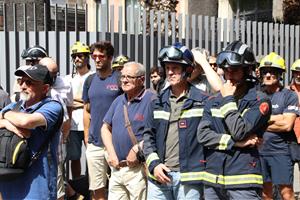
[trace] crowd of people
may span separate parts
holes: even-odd
[[[19,177],[3,181],[0,174],[0,199],[117,199],[164,199],[168,200],[177,199],[221,200],[225,199],[273,199],[277,196],[284,200],[297,199],[293,186],[294,172],[294,164],[300,161],[300,125],[299,110],[300,88],[300,59],[295,61],[291,67],[292,78],[288,87],[283,84],[283,78],[288,69],[283,58],[272,51],[257,61],[252,49],[240,41],[234,41],[214,57],[207,50],[199,48],[190,49],[178,42],[160,49],[158,59],[160,66],[153,66],[150,71],[151,88],[145,88],[146,67],[124,55],[115,56],[114,48],[109,41],[98,41],[89,46],[77,40],[70,49],[73,66],[72,73],[65,76],[59,76],[59,67],[42,46],[34,46],[24,50],[21,56],[25,63],[15,71],[16,80],[14,86],[14,92],[10,96],[0,87],[0,107],[1,111],[0,128],[5,128],[22,138],[26,138],[31,155],[39,154]],[[71,181],[86,177],[87,194],[77,189]],[[81,159],[84,152],[86,160],[86,172],[82,175]],[[41,146],[46,146],[41,152]],[[95,66],[94,72],[91,66]]]

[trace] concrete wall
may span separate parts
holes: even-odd
[[[188,3],[188,13],[186,14],[190,15],[197,14],[195,15],[213,16],[217,16],[218,14],[218,0],[189,0]]]

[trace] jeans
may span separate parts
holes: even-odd
[[[203,184],[187,184],[183,185],[180,181],[180,172],[169,172],[168,174],[169,178],[170,176],[171,182],[167,184],[161,184],[157,182],[153,182],[148,180],[148,188],[147,199],[152,200],[179,200],[183,199],[188,200],[197,200],[202,199]]]

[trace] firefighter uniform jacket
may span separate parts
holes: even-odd
[[[256,91],[254,83],[248,83],[248,91],[241,99],[235,100],[234,96],[228,96],[224,98],[219,94],[214,98],[209,101],[205,107],[202,120],[199,125],[197,136],[199,142],[205,146],[205,171],[203,174],[203,180],[204,184],[216,187],[222,187],[226,189],[235,188],[262,187],[263,182],[262,171],[258,151],[256,147],[248,147],[242,148],[234,147],[235,141],[241,141],[251,134],[262,135],[267,125],[271,112],[271,106],[270,101],[262,92]]]
[[[203,147],[197,142],[197,128],[201,119],[205,102],[208,96],[194,86],[189,85],[189,94],[183,105],[180,118],[178,124],[179,150],[179,157],[181,180],[182,183],[199,183],[202,179],[202,170],[204,169],[203,158]],[[150,180],[155,180],[153,173],[154,168],[160,163],[164,163],[166,147],[166,141],[168,130],[171,109],[169,99],[171,92],[170,87],[165,89],[159,97],[152,102],[149,112],[150,116],[146,118],[147,120],[143,138],[144,136],[144,152],[146,156],[146,161],[149,171],[148,175]]]

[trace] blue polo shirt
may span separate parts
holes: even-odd
[[[285,88],[284,88],[279,91],[274,93],[274,94],[267,96],[271,99],[272,107],[272,115],[275,115],[289,113],[295,113],[297,116],[299,112],[298,109],[298,98],[296,93],[292,91]],[[287,141],[291,136],[292,132],[289,133],[285,132],[279,133],[281,132],[272,132],[266,131],[263,135],[263,144],[260,149],[260,154],[263,155],[276,155],[280,154],[285,155],[289,155],[289,153]]]
[[[125,126],[125,121],[124,116],[123,105],[127,105],[128,114],[130,123],[131,123],[132,129],[138,141],[142,141],[143,135],[142,135],[145,125],[145,121],[146,121],[145,117],[148,116],[148,107],[153,99],[154,95],[150,90],[146,90],[137,97],[128,103],[127,99],[126,94],[121,95],[113,102],[105,116],[103,122],[109,124],[112,128],[112,140],[116,153],[118,157],[119,161],[125,160],[129,152],[133,145],[132,143],[126,127]]]
[[[57,194],[57,190],[56,186],[57,182],[57,150],[59,139],[59,130],[54,133],[53,132],[56,123],[63,111],[61,106],[58,102],[54,101],[50,101],[43,105],[37,110],[34,112],[41,113],[45,118],[47,123],[46,127],[38,127],[31,130],[31,137],[27,140],[32,154],[36,153],[40,147],[47,138],[49,134],[55,134],[52,138],[50,144],[50,155],[48,160],[47,156],[47,152],[45,149],[37,161],[33,163],[33,165],[27,169],[25,173],[20,177],[12,181],[0,182],[0,191],[2,195],[3,199],[56,199]],[[45,101],[49,101],[49,98],[48,98],[28,108],[21,107],[20,111],[28,113],[36,108],[37,106]],[[13,109],[16,103],[11,103],[2,110]]]
[[[100,129],[102,126],[104,117],[111,104],[117,96],[119,96],[122,92],[119,86],[119,72],[113,70],[112,74],[104,79],[100,78],[97,74],[93,76],[90,87],[87,86],[87,81],[85,81],[83,89],[83,95],[82,100],[83,98],[84,103],[90,103],[90,111],[91,119],[90,123],[89,132],[88,143],[91,143],[97,146],[103,146],[102,140],[100,136]]]

